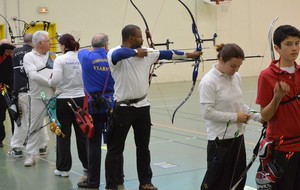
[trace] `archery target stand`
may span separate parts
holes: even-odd
[[[215,6],[224,5],[228,4],[232,1],[230,0],[204,0],[205,3]]]

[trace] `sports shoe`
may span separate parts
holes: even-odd
[[[139,186],[139,190],[158,190],[154,185],[150,183],[151,184],[144,184]]]
[[[39,154],[42,155],[47,155],[48,154],[48,150],[46,145],[45,147],[39,149]]]
[[[23,157],[23,153],[21,149],[16,148],[12,148],[7,154],[7,156],[12,156],[10,157],[18,158]]]
[[[1,141],[0,146],[2,148],[4,146],[2,142]]]
[[[28,154],[25,160],[24,165],[25,167],[29,167],[33,166],[36,162],[35,157],[34,155]]]
[[[87,180],[83,181],[77,183],[78,187],[92,189],[99,189],[99,185],[96,185],[88,184]]]
[[[54,175],[64,177],[69,177],[69,172],[65,171],[60,171],[56,169],[55,171],[54,169]]]

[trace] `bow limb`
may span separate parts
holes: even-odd
[[[237,181],[232,185],[232,181],[233,182],[232,180],[230,186],[230,190],[235,190],[242,180],[243,180],[247,173],[250,168],[255,160],[258,154],[258,151],[261,139],[264,137],[266,128],[267,127],[267,123],[263,123],[263,129],[261,133],[261,135],[254,149],[253,150],[253,155],[250,161],[243,172],[242,173]],[[278,19],[280,17],[275,17],[272,21],[269,28],[268,35],[268,41],[270,48],[271,58],[274,62],[275,58],[273,46],[273,42],[272,38],[273,34],[273,28],[275,23]],[[240,151],[240,149],[238,153],[239,155]],[[233,177],[231,178],[233,179]]]
[[[278,19],[280,17],[276,16],[278,17],[275,17],[273,21],[271,22],[268,35],[270,48],[271,54],[271,59],[274,60],[275,60],[275,58],[273,46],[273,42],[272,38],[273,34],[273,28],[275,23]]]
[[[12,43],[15,43],[15,36],[13,34],[12,29],[7,19],[6,19],[1,13],[0,16],[4,19],[8,26],[8,29],[11,40]]]
[[[252,157],[250,161],[247,165],[245,169],[240,176],[237,181],[238,182],[235,182],[231,188],[230,186],[230,190],[235,190],[240,183],[244,178],[254,162],[258,155],[259,148],[260,144],[260,142],[265,136],[266,129],[267,125],[267,123],[263,123],[262,126],[263,128],[261,132],[261,135],[254,149],[253,148],[253,153]]]
[[[147,42],[149,47],[155,49],[151,34],[146,20],[144,16],[140,10],[138,8],[133,2],[133,0],[130,0],[131,3],[138,12],[142,18],[144,22],[146,28],[145,31]],[[151,84],[152,76],[157,76],[154,74],[155,66],[158,63],[154,63],[151,67],[150,69],[149,76],[149,85]]]
[[[145,18],[141,12],[138,8],[133,2],[134,1],[130,0],[131,3],[138,12],[142,18],[146,27],[145,31],[146,35],[147,42],[149,47],[155,49],[154,46],[154,44],[152,38],[147,22]]]
[[[150,31],[146,20],[144,16],[138,8],[133,2],[133,0],[130,0],[131,3],[138,12],[142,18],[144,22],[146,28],[145,31],[147,42],[149,47],[153,49],[155,49],[155,45],[154,45]],[[157,63],[158,64],[157,62],[153,64],[152,65],[149,72],[149,86],[151,85],[152,77],[155,76],[154,72],[156,68]],[[166,104],[165,99],[163,96],[163,101],[166,106]],[[169,116],[170,116],[169,110],[167,109]],[[158,85],[159,90],[160,92],[160,89]],[[162,93],[161,94],[162,96]]]
[[[199,64],[201,63],[201,59],[200,57],[196,57],[195,60],[193,72],[192,77],[192,86],[187,96],[179,105],[175,110],[173,113],[172,118],[172,123],[174,123],[175,114],[179,109],[189,98],[193,92],[196,82],[198,74]],[[198,30],[194,17],[189,8],[180,0],[178,0],[186,9],[191,17],[192,21],[192,31],[194,35],[196,44],[196,51],[202,51],[202,46],[201,41],[202,43],[200,36],[198,32]]]

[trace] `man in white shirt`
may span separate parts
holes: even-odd
[[[202,52],[187,53],[176,51],[166,50],[156,51],[152,49],[142,48],[143,40],[141,31],[139,27],[134,25],[126,25],[122,31],[122,45],[110,50],[107,56],[112,75],[115,82],[114,89],[115,108],[113,112],[112,125],[109,130],[107,144],[108,150],[105,163],[106,173],[106,190],[117,190],[118,179],[120,164],[119,159],[124,151],[125,141],[129,130],[131,126],[133,127],[136,146],[137,164],[137,169],[139,181],[139,190],[158,190],[152,183],[152,171],[150,165],[150,152],[149,147],[151,127],[150,108],[150,103],[147,97],[149,86],[149,72],[152,65],[160,59],[174,59],[195,58],[200,56]]]
[[[53,61],[56,56],[49,52],[50,48],[50,40],[48,32],[44,31],[38,31],[34,33],[32,41],[35,48],[24,56],[23,63],[26,72],[28,76],[29,82],[30,110],[30,123],[28,137],[28,141],[26,147],[27,156],[24,163],[24,167],[30,167],[36,163],[36,156],[39,152],[39,148],[42,143],[45,148],[40,150],[45,154],[46,152],[46,146],[49,139],[47,129],[46,127],[43,127],[43,121],[46,115],[46,108],[42,98],[47,102],[52,97],[54,93],[53,89],[49,86],[48,81],[52,72],[53,65]]]

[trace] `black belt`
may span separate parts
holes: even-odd
[[[142,100],[144,100],[147,96],[147,94],[142,97],[134,99],[128,99],[121,101],[116,102],[115,106],[119,106],[121,104],[126,104],[128,106],[131,104],[137,103]]]
[[[286,101],[281,101],[280,104],[286,104],[293,101],[298,100],[300,100],[300,94],[295,95],[297,96],[291,98]]]

